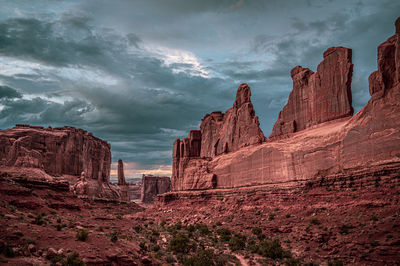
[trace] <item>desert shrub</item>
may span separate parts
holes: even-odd
[[[166,262],[171,264],[176,262],[175,258],[173,256],[169,255],[166,257]]]
[[[163,221],[161,221],[160,226],[163,227],[164,227],[166,223],[163,219]]]
[[[188,225],[186,228],[188,232],[194,232],[195,230],[195,226],[193,225]]]
[[[169,246],[170,250],[174,252],[175,253],[185,253],[189,251],[191,247],[190,246],[190,241],[188,237],[185,234],[181,233],[177,233],[170,241]]]
[[[154,229],[152,229],[152,235],[156,237],[160,236],[160,232],[158,230]]]
[[[260,228],[256,227],[255,227],[253,228],[252,229],[252,233],[257,236],[261,234],[262,234],[262,230]]]
[[[302,265],[301,260],[296,258],[288,258],[284,260],[284,264],[287,266],[298,266]]]
[[[182,260],[182,264],[186,266],[205,266],[214,265],[214,254],[213,250],[209,250],[201,249],[197,251],[193,256],[187,257]]]
[[[45,222],[44,218],[46,214],[44,213],[38,213],[35,218],[33,222],[32,222],[33,224],[42,225],[46,223],[46,220]]]
[[[217,233],[220,237],[221,241],[226,242],[228,242],[231,238],[231,234],[232,234],[230,230],[226,228],[221,228],[217,229]]]
[[[198,230],[200,234],[204,236],[204,235],[208,235],[210,232],[207,225],[203,224],[196,224],[195,228]]]
[[[152,248],[153,251],[156,252],[157,252],[161,249],[159,245],[154,245]]]
[[[290,212],[289,214],[288,212],[285,216],[286,218],[290,218],[291,216]]]
[[[374,221],[378,221],[378,217],[374,214],[372,215],[371,216],[371,220]]]
[[[229,241],[229,246],[232,251],[244,250],[243,249],[245,248],[246,244],[246,237],[242,235],[238,234],[235,234]]]
[[[140,248],[145,251],[147,250],[146,244],[143,242],[142,241],[139,245]]]
[[[78,230],[76,235],[76,239],[80,241],[86,241],[87,237],[88,239],[89,231],[84,229],[79,229],[81,230]]]
[[[65,259],[61,261],[61,265],[64,266],[85,266],[86,264],[80,259],[79,254],[80,253],[75,252],[73,253],[68,255],[66,259],[65,261]]]
[[[135,227],[134,225],[134,229],[136,233],[138,233],[142,231],[142,227],[140,225],[136,225]]]
[[[310,220],[310,224],[315,225],[319,225],[322,223],[316,218],[311,218]]]
[[[276,215],[275,213],[270,213],[268,219],[269,220],[271,221],[274,220],[274,219]]]
[[[218,226],[222,226],[222,224],[219,220],[218,223],[217,221],[215,225]]]
[[[174,225],[174,226],[176,230],[180,230],[182,227],[182,222],[180,221],[178,222]]]
[[[354,226],[350,225],[343,224],[345,225],[341,225],[339,228],[339,233],[343,235],[350,233],[350,230],[354,228]]]
[[[340,260],[334,259],[336,260],[330,261],[328,261],[328,266],[343,266],[343,262]]]
[[[110,239],[112,242],[116,242],[118,239],[118,232],[116,231],[114,231],[110,233]]]
[[[267,241],[261,241],[258,246],[257,253],[262,256],[273,259],[281,259],[285,257],[289,257],[287,253],[282,247],[279,242],[275,241],[271,241],[265,240]]]
[[[12,247],[13,246],[11,246],[7,243],[1,243],[0,249],[0,253],[5,254],[3,255],[9,258],[15,257],[16,255]]]

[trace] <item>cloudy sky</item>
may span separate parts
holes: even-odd
[[[400,0],[366,1],[354,0],[219,0],[92,0],[81,1],[43,0],[0,0],[0,128],[9,128],[18,123],[47,126],[74,126],[90,131],[112,144],[113,170],[119,157],[125,161],[126,175],[130,177],[139,176],[143,173],[170,174],[171,148],[174,139],[186,136],[189,130],[198,128],[203,116],[215,110],[224,111],[232,106],[237,87],[245,81],[252,88],[252,99],[264,133],[268,137],[281,108],[286,104],[291,88],[290,70],[297,64],[315,70],[322,57],[323,51],[332,46],[344,46],[353,49],[354,74],[352,87],[354,108],[358,112],[369,99],[367,78],[376,67],[376,47],[394,33],[394,21],[400,14]]]

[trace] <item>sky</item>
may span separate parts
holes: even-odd
[[[394,21],[400,14],[400,0],[371,1],[367,0],[193,0],[70,0],[0,0],[0,129],[6,129],[22,123],[53,127],[66,125],[82,128],[111,143],[112,159],[112,179],[116,176],[116,162],[121,158],[125,164],[125,176],[138,177],[144,174],[171,175],[173,140],[187,136],[190,129],[198,129],[202,118],[213,111],[224,111],[232,107],[238,86],[245,82],[251,87],[253,104],[265,136],[269,136],[280,111],[287,101],[292,85],[290,70],[297,64],[315,71],[326,49],[333,46],[343,46],[353,49],[354,74],[352,83],[353,107],[357,113],[369,100],[368,75],[376,69],[376,51],[378,45],[394,34]]]

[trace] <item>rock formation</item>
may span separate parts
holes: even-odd
[[[118,185],[127,185],[125,178],[124,171],[123,161],[120,158],[118,161]]]
[[[331,47],[324,52],[324,59],[319,65],[315,73],[309,69],[298,66],[294,67],[291,71],[291,75],[293,80],[293,89],[290,94],[288,102],[279,115],[278,121],[275,124],[270,138],[274,138],[297,132],[318,124],[336,119],[353,115],[351,88],[351,82],[353,69],[352,58],[352,50],[347,48],[339,47]]]
[[[54,176],[60,176],[64,174],[78,176],[84,171],[88,179],[95,179],[101,182],[109,182],[111,157],[110,146],[107,142],[95,137],[90,133],[83,130],[70,127],[48,128],[38,127],[26,125],[18,125],[11,129],[0,130],[0,165],[5,166],[23,167],[38,168],[43,170],[48,174]]]
[[[118,184],[121,194],[121,199],[124,201],[130,201],[130,197],[129,188],[128,184],[126,182],[124,172],[123,162],[120,158],[118,161]]]
[[[387,168],[400,167],[400,18],[396,22],[396,34],[378,47],[378,70],[369,76],[371,98],[365,107],[353,117],[352,114],[350,85],[352,68],[351,59],[351,50],[339,47],[328,49],[324,54],[324,58],[316,73],[300,67],[294,67],[292,74],[294,87],[287,104],[282,111],[271,135],[271,141],[246,147],[237,146],[237,150],[229,151],[229,141],[227,146],[229,152],[213,157],[213,152],[227,151],[212,136],[216,136],[227,114],[214,113],[204,119],[202,125],[202,136],[201,155],[212,158],[192,157],[182,157],[179,139],[174,143],[173,162],[172,189],[175,191],[220,188],[231,188],[256,185],[288,185],[313,180],[317,180],[324,176],[344,173],[348,176],[361,171],[365,174],[383,171]],[[209,140],[212,145],[203,144],[204,135]]]
[[[178,190],[205,188],[211,188],[215,186],[215,176],[209,173],[208,169],[201,164],[192,165],[194,158],[202,158],[211,159],[222,154],[235,151],[239,149],[250,145],[262,143],[265,138],[259,126],[259,122],[250,99],[251,94],[250,87],[246,84],[241,84],[237,90],[236,99],[232,107],[224,113],[217,111],[207,115],[203,118],[200,126],[200,130],[190,130],[189,137],[182,140],[178,139],[174,142],[173,149],[173,154],[172,187]],[[189,178],[183,178],[184,176],[188,177],[191,167],[196,173]],[[195,175],[201,175],[201,178],[196,178]]]
[[[76,194],[81,196],[85,195],[91,198],[121,199],[121,193],[117,186],[113,186],[109,184],[110,175],[111,157],[110,146],[107,142],[95,137],[90,133],[83,130],[70,127],[47,128],[25,125],[19,125],[10,129],[0,130],[0,167],[2,171],[6,171],[25,176],[31,179],[42,179],[48,182],[52,182],[52,180],[69,180],[72,185],[71,188]]]
[[[141,201],[144,203],[151,203],[155,201],[156,200],[156,196],[159,194],[165,193],[171,190],[171,182],[169,177],[156,176],[150,175],[143,175],[142,179],[142,183],[141,190],[142,188],[141,197]]]

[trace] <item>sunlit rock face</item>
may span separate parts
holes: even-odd
[[[217,111],[203,118],[199,135],[201,139],[200,155],[190,153],[191,137],[175,141],[173,148],[173,164],[172,187],[173,191],[239,187],[272,184],[294,184],[341,173],[348,175],[361,171],[368,174],[386,167],[400,166],[400,18],[396,22],[396,34],[378,47],[378,70],[372,73],[369,79],[369,87],[371,98],[365,107],[354,116],[351,104],[351,79],[353,66],[351,60],[351,50],[343,47],[333,47],[325,51],[323,61],[319,64],[317,72],[298,66],[291,71],[293,82],[293,90],[286,105],[281,112],[268,141],[264,142],[256,127],[256,120],[252,106],[244,109],[246,119],[241,120],[240,109],[249,104],[249,94],[245,85],[239,87],[237,98],[233,107],[224,114]],[[242,134],[244,126],[248,129]]]
[[[309,69],[298,66],[294,67],[291,71],[291,75],[293,80],[293,89],[291,93],[287,104],[279,114],[279,117],[273,128],[270,138],[276,138],[284,136],[290,133],[297,132],[321,123],[353,115],[351,88],[351,82],[353,69],[352,58],[352,50],[347,48],[339,47],[331,47],[324,52],[324,59],[319,65],[315,73]]]

